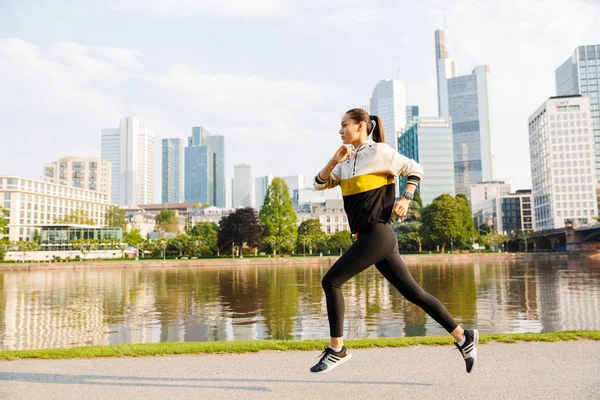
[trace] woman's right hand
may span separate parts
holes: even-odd
[[[333,160],[338,163],[344,162],[345,161],[353,155],[354,151],[349,148],[351,147],[344,145],[342,145],[336,152],[332,159]]]

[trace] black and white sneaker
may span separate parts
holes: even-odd
[[[327,346],[321,355],[320,361],[309,370],[313,373],[323,373],[328,372],[332,370],[336,367],[348,361],[352,356],[352,355],[347,349],[344,345],[339,352],[336,352]]]
[[[477,349],[479,337],[479,332],[476,330],[465,330],[464,332],[466,339],[464,344],[460,347],[455,341],[455,345],[460,352],[464,359],[466,364],[466,372],[470,373],[473,371],[477,357]]]

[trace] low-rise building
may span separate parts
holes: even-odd
[[[0,176],[0,205],[7,210],[8,222],[6,233],[0,232],[0,239],[5,238],[11,241],[33,240],[34,230],[42,226],[53,224],[59,219],[77,212],[82,212],[98,226],[104,226],[106,210],[110,207],[109,199],[106,193],[29,179],[11,176]]]
[[[312,218],[318,219],[321,223],[323,231],[328,234],[330,234],[346,230],[349,231],[350,229],[348,222],[347,216],[344,209],[343,200],[339,199],[328,200],[323,203],[311,203],[311,210]]]
[[[205,208],[193,208],[188,210],[188,219],[190,228],[193,228],[197,223],[202,222],[210,222],[214,223],[218,225],[223,217],[227,216],[236,211],[235,209],[229,208],[220,208],[212,206]]]
[[[517,190],[516,192],[497,196],[478,203],[478,208],[473,210],[473,215],[475,227],[477,228],[484,224],[489,226],[498,233],[508,235],[516,234],[523,231],[532,233],[534,224],[533,205],[533,200],[531,190]]]

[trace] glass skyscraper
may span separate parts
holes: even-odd
[[[438,105],[439,115],[443,117],[452,116],[453,133],[455,184],[457,193],[470,196],[470,185],[485,181],[490,181],[494,179],[495,162],[492,139],[490,112],[490,67],[486,65],[476,67],[470,75],[455,76],[456,67],[454,61],[448,58],[443,31],[436,31],[436,64],[438,72]]]
[[[136,206],[140,204],[150,204],[154,202],[154,134],[151,130],[144,128],[138,119],[134,117],[121,118],[119,128],[113,129],[102,129],[101,159],[111,161],[111,203],[120,206]]]
[[[385,135],[385,142],[393,148],[396,148],[398,136],[402,134],[406,125],[406,111],[405,88],[404,83],[394,79],[380,81],[376,86],[370,100],[370,113],[378,116],[383,123]]]
[[[192,127],[192,135],[188,139],[188,146],[185,150],[185,202],[200,202],[221,208],[225,208],[225,177],[224,154],[224,136],[212,135],[209,131],[202,127]]]
[[[454,196],[455,192],[452,124],[451,118],[435,117],[418,117],[398,139],[398,150],[400,154],[413,159],[423,166],[424,172],[423,182],[419,186],[420,193],[424,206],[428,205],[437,197],[445,193]],[[406,178],[402,176],[400,180],[402,189],[406,184]]]
[[[209,204],[209,181],[208,177],[209,155],[209,150],[207,146],[194,145],[191,139],[185,149],[185,171],[184,176],[185,186],[184,190],[185,202],[198,202],[204,204]]]
[[[595,147],[595,164],[597,171],[597,176],[600,183],[600,76],[600,45],[581,46],[575,49],[570,58],[563,63],[555,72],[557,96],[580,95],[589,97],[590,105],[590,109]]]
[[[172,139],[163,139],[162,144],[162,194],[161,199],[162,203],[180,203],[184,201],[184,158],[182,141],[177,137]]]

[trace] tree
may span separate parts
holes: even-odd
[[[296,223],[297,217],[294,211],[293,204],[291,200],[289,190],[284,180],[280,178],[274,178],[269,188],[265,197],[264,202],[259,214],[260,221],[264,226],[266,236],[296,236]]]
[[[420,231],[421,227],[421,223],[414,222],[412,223],[408,223],[400,224],[395,230],[398,237],[398,242],[400,252],[412,251],[422,252],[422,239]]]
[[[491,232],[484,236],[482,236],[482,240],[484,244],[488,245],[494,249],[495,250],[503,244],[509,241],[510,239],[508,235],[504,235],[500,234],[495,231],[491,231]]]
[[[3,239],[2,237],[7,234],[6,229],[8,225],[9,221],[9,211],[0,206],[0,261],[3,261],[6,254],[9,248],[10,243],[7,238]]]
[[[81,252],[85,258],[90,251],[94,251],[100,246],[100,242],[96,239],[79,239],[81,240],[76,240],[71,243],[72,248]]]
[[[3,261],[7,252],[9,247],[9,243],[8,240],[3,239],[1,240],[0,241],[0,261]]]
[[[287,252],[288,253],[292,252],[296,243],[296,239],[292,236],[270,236],[266,236],[262,241],[264,245],[268,247],[274,256],[278,252],[283,253]]]
[[[485,224],[480,225],[479,227],[479,231],[484,231],[486,234],[491,232],[492,231],[492,227],[490,225],[483,223]]]
[[[298,228],[298,235],[306,236],[307,235],[318,235],[323,234],[322,226],[319,220],[314,218],[312,218],[302,222]]]
[[[200,242],[197,237],[189,235],[181,235],[177,237],[180,247],[180,254],[188,258],[198,256],[200,251]]]
[[[23,253],[23,262],[25,262],[26,257],[26,253],[32,251],[37,251],[40,247],[37,243],[28,241],[19,241],[15,243],[15,244],[19,251]]]
[[[353,242],[349,231],[345,230],[343,231],[337,232],[333,234],[328,237],[328,246],[332,249],[339,249],[341,256],[345,250],[352,246]]]
[[[469,245],[473,243],[473,240],[477,235],[474,225],[471,208],[469,204],[468,200],[466,196],[462,194],[457,194],[456,198],[459,208],[462,222],[461,229],[460,246],[464,248],[469,247]]]
[[[41,235],[39,230],[35,228],[34,233],[33,241],[39,244],[41,244]]]
[[[524,245],[525,252],[528,252],[528,248],[529,246],[531,235],[529,232],[525,231],[520,231],[517,236],[517,240],[522,241],[523,241]]]
[[[169,240],[165,238],[161,238],[157,240],[152,242],[152,243],[154,247],[154,251],[153,255],[155,256],[159,255],[163,258],[166,258],[166,250],[169,243]]]
[[[8,210],[4,209],[1,205],[0,208],[0,235],[1,237],[4,233],[5,229],[8,224]]]
[[[297,248],[297,252],[305,254],[307,248],[311,256],[314,249],[315,251],[319,244],[324,241],[326,236],[322,230],[321,222],[317,219],[309,219],[302,222],[298,228]]]
[[[133,229],[129,232],[124,234],[123,237],[123,241],[129,245],[138,248],[139,244],[146,240],[145,239],[141,234],[139,229]]]
[[[219,228],[217,224],[209,222],[200,222],[195,225],[191,231],[191,235],[194,239],[198,241],[199,251],[200,249],[201,254],[215,254],[217,251],[217,235]]]
[[[443,194],[435,199],[432,203],[423,209],[421,220],[422,223],[420,232],[422,237],[431,245],[441,245],[442,252],[446,251],[444,247],[452,241],[461,238],[462,232],[461,227],[463,220],[459,203],[457,199],[447,194]]]
[[[112,228],[121,228],[124,232],[127,224],[126,217],[126,210],[116,206],[110,206],[105,215],[106,226]]]
[[[162,209],[159,213],[155,218],[155,221],[159,230],[164,232],[179,233],[179,222],[177,217],[174,211],[166,209]]]
[[[182,257],[183,256],[183,252],[186,244],[186,236],[188,235],[180,235],[176,237],[171,239],[168,239],[167,249],[168,253],[174,254],[178,257]]]
[[[94,219],[89,217],[88,211],[78,209],[69,214],[62,217],[55,218],[55,224],[71,224],[92,225],[97,225]]]
[[[260,239],[263,229],[257,218],[256,212],[252,207],[238,209],[229,215],[222,218],[219,224],[219,230],[217,236],[217,246],[224,255],[232,252],[232,246],[238,245],[241,249],[245,246],[254,247],[258,247],[260,243]]]

